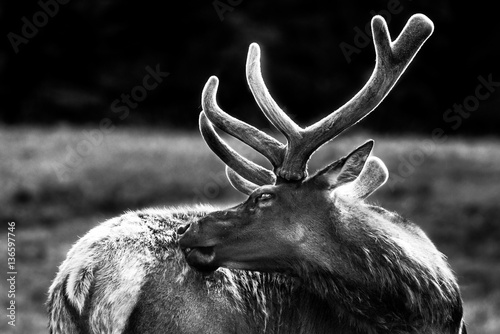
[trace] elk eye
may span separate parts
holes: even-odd
[[[269,193],[263,193],[261,194],[256,197],[256,201],[258,202],[260,201],[264,201],[269,200],[273,198],[273,194]]]

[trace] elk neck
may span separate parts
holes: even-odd
[[[356,323],[360,330],[372,328],[394,331],[398,330],[405,331],[413,328],[422,328],[422,324],[444,324],[452,330],[459,324],[462,316],[461,300],[458,285],[443,256],[419,228],[401,217],[386,210],[349,199],[331,197],[335,202],[326,218],[330,225],[329,236],[332,244],[324,246],[322,255],[307,256],[303,261],[297,261],[294,271],[311,293],[327,301],[332,313]]]

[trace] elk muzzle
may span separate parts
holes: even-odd
[[[176,230],[179,237],[179,245],[189,265],[200,271],[205,273],[215,271],[219,266],[216,254],[217,246],[221,244],[228,227],[224,223],[220,223],[216,216],[209,215],[197,221],[180,227]]]

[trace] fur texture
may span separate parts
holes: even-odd
[[[297,263],[296,272],[305,274],[291,276],[283,274],[219,269],[206,277],[188,266],[178,246],[176,228],[200,218],[214,209],[209,207],[162,209],[153,209],[129,213],[101,224],[79,240],[69,252],[49,290],[49,328],[51,334],[104,333],[356,333],[459,333],[462,316],[461,302],[457,284],[442,255],[433,247],[417,249],[406,231],[411,231],[411,238],[419,238],[432,246],[420,229],[396,215],[377,207],[352,203],[350,198],[336,198],[345,212],[332,211],[332,215],[356,215],[360,225],[368,226],[364,220],[371,219],[372,230],[364,231],[366,247],[347,242],[341,251],[351,267],[360,268],[360,276],[350,281],[333,267],[311,263]],[[351,226],[355,235],[357,226]],[[338,235],[339,239],[350,237]]]

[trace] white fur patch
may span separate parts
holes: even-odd
[[[89,323],[92,332],[99,333],[109,333],[118,334],[123,332],[127,324],[128,319],[134,308],[140,295],[140,291],[146,275],[146,266],[149,261],[146,257],[139,256],[135,253],[124,251],[119,257],[119,261],[100,270],[95,287]]]
[[[71,248],[49,290],[49,299],[47,304],[49,309],[49,328],[52,334],[76,334],[81,332],[73,318],[74,311],[67,307],[68,302],[73,306],[77,314],[88,320],[86,325],[91,333],[105,333],[118,334],[124,331],[131,313],[136,305],[149,268],[160,265],[163,261],[177,252],[176,227],[215,209],[209,206],[195,206],[190,208],[154,209],[128,213],[120,217],[109,220],[92,229]]]

